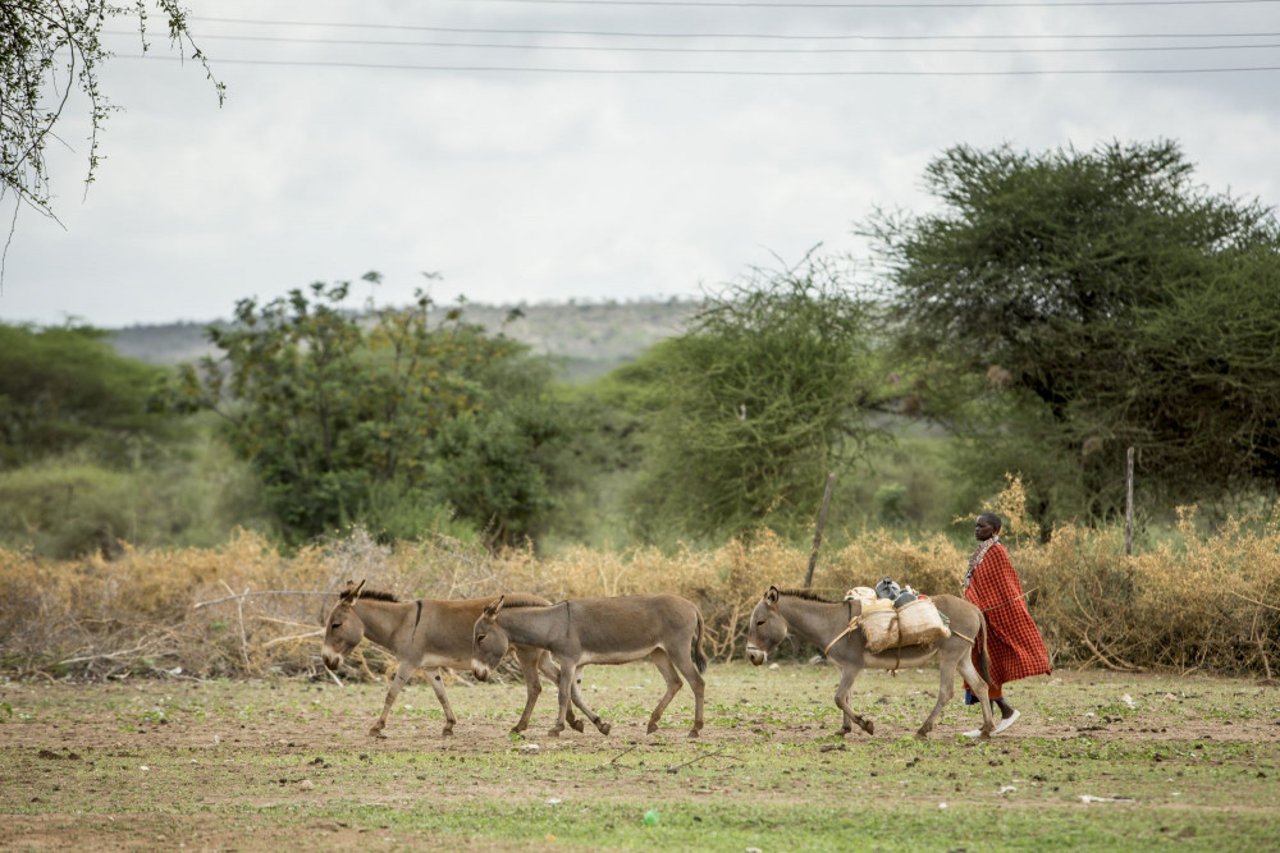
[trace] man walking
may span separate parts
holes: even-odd
[[[977,516],[975,529],[978,546],[970,558],[962,589],[963,596],[982,610],[986,621],[991,683],[988,689],[994,708],[999,708],[1001,719],[994,731],[1003,732],[1016,722],[1020,715],[1004,698],[1003,685],[1010,681],[1051,672],[1048,654],[1042,638],[1026,606],[1019,578],[999,537],[1002,523],[997,515],[987,512]],[[981,732],[975,730],[965,735],[977,737]],[[975,666],[978,651],[974,648]]]

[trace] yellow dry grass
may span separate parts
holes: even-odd
[[[700,605],[706,624],[705,650],[722,661],[742,654],[747,615],[768,585],[801,586],[809,553],[766,534],[710,550],[604,552],[582,547],[548,559],[522,549],[496,555],[447,539],[384,548],[359,531],[348,538],[286,556],[255,534],[241,532],[219,549],[127,549],[122,558],[48,562],[26,553],[0,550],[0,671],[13,675],[110,677],[128,673],[198,677],[318,672],[319,630],[335,591],[348,579],[366,579],[368,586],[408,597],[452,598],[520,591],[535,592],[553,599],[665,591],[681,595]],[[1280,522],[1233,518],[1211,535],[1198,533],[1190,508],[1165,543],[1126,557],[1121,530],[1059,527],[1046,545],[1028,539],[1021,484],[1014,478],[994,504],[1008,520],[1004,536],[1056,665],[1100,665],[1119,670],[1165,668],[1258,674],[1269,678],[1280,647]],[[838,551],[821,555],[813,591],[838,599],[852,585],[872,585],[886,574],[927,593],[957,592],[969,550],[942,535],[916,540],[895,537],[891,531],[869,531]],[[378,669],[387,662],[371,652]]]

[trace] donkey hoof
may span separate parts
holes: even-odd
[[[563,730],[563,727],[556,726],[558,727],[554,727],[548,731],[548,736],[551,737],[558,738]]]
[[[584,722],[580,719],[575,719],[569,723],[572,728],[578,732],[585,732],[585,726]]]
[[[380,739],[386,739],[387,736],[384,734],[381,727],[373,727],[368,732],[369,736]]]
[[[442,737],[452,737],[454,733],[452,727],[446,727],[442,732]]]
[[[873,721],[867,720],[860,723],[860,724],[865,733],[869,735],[873,735],[875,727]]]
[[[649,734],[651,734],[658,730],[659,726],[656,722],[650,721],[647,726],[646,731]]]
[[[695,728],[691,729],[687,736],[690,738],[697,738],[701,735],[699,729],[695,727]]]
[[[600,721],[597,726],[601,734],[606,735],[610,733],[611,729],[611,725],[604,721]]]

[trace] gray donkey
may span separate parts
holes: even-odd
[[[368,732],[371,736],[382,737],[390,710],[404,685],[419,667],[437,668],[430,682],[447,718],[442,735],[451,735],[456,719],[444,688],[442,668],[466,669],[471,663],[471,629],[484,608],[498,600],[494,597],[457,600],[432,600],[400,601],[391,593],[364,590],[364,580],[357,585],[349,581],[327,619],[322,655],[326,667],[336,671],[342,660],[364,637],[396,656],[398,665],[380,716]],[[517,644],[513,649],[523,675],[527,691],[524,711],[512,731],[519,732],[526,728],[541,689],[539,671],[558,684],[561,673],[550,662],[545,650]],[[547,605],[551,602],[531,594],[514,597],[527,606]],[[569,724],[581,732],[585,725],[569,711]],[[581,707],[576,683],[571,693]],[[566,719],[562,710],[560,720]]]
[[[680,673],[689,681],[695,696],[695,720],[688,736],[697,737],[703,725],[705,659],[701,647],[704,623],[696,604],[675,595],[661,594],[606,598],[569,599],[547,607],[531,607],[503,598],[484,608],[473,629],[473,671],[482,681],[506,652],[509,644],[520,644],[550,650],[560,668],[559,687],[560,708],[557,723],[548,734],[557,736],[563,731],[578,670],[588,664],[620,664],[648,658],[666,678],[667,691],[649,717],[647,732],[654,732],[665,709],[682,685]],[[579,705],[601,732],[607,735],[611,727],[586,707]]]
[[[931,731],[953,694],[957,669],[978,696],[983,718],[980,737],[987,738],[995,727],[987,691],[988,663],[984,618],[980,609],[967,601],[949,594],[929,597],[950,622],[951,636],[928,646],[911,646],[874,653],[867,651],[862,630],[850,630],[861,611],[861,604],[855,600],[829,602],[806,591],[784,591],[772,585],[752,611],[747,638],[747,654],[754,665],[764,664],[770,651],[792,630],[800,639],[816,644],[840,668],[841,678],[835,694],[835,705],[844,713],[841,734],[847,734],[855,721],[868,735],[874,732],[874,723],[851,710],[847,696],[856,677],[864,668],[887,669],[918,666],[937,656],[941,680],[936,705],[916,734],[921,739]],[[971,651],[978,642],[981,675],[972,662]]]

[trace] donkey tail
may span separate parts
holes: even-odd
[[[978,667],[979,673],[987,684],[993,684],[989,669],[989,658],[987,642],[987,627],[985,617],[981,612],[979,615],[980,622],[977,640],[977,647],[979,654]]]
[[[704,630],[704,625],[702,616],[699,609],[696,614],[696,630],[692,645],[693,660],[699,673],[705,672],[707,664],[702,648],[702,642]]]

